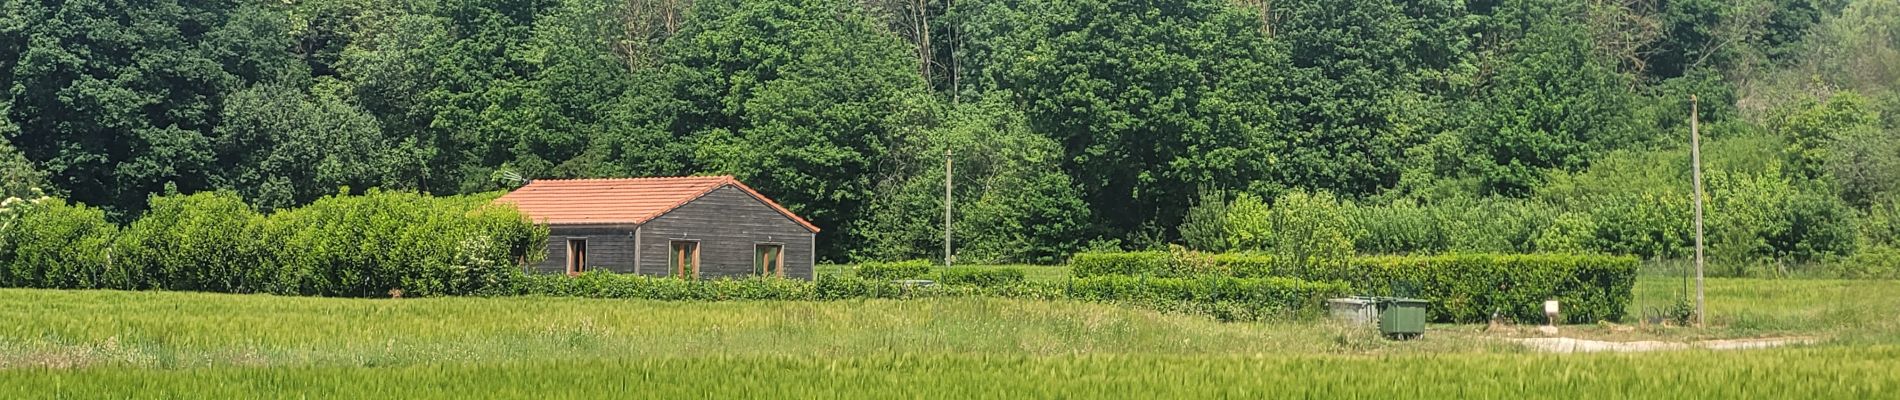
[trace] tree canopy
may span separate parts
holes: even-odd
[[[941,257],[944,162],[953,162],[955,252],[972,261],[1057,262],[1079,248],[1269,248],[1312,238],[1274,238],[1275,231],[1326,232],[1326,244],[1354,241],[1364,251],[1484,249],[1602,251],[1665,257],[1681,254],[1689,96],[1698,97],[1718,212],[1731,250],[1756,257],[1813,259],[1883,242],[1900,186],[1900,4],[1897,0],[1484,0],[999,0],[462,0],[237,2],[81,0],[0,0],[0,190],[19,196],[36,187],[126,222],[145,212],[153,194],[229,191],[264,212],[301,206],[331,194],[383,189],[451,195],[507,189],[516,179],[732,174],[824,228],[819,257],[829,261]],[[1319,219],[1275,213],[1288,208],[1331,210],[1324,230],[1295,224]],[[1491,230],[1484,234],[1446,235],[1438,229]],[[1485,212],[1514,217],[1460,219]]]

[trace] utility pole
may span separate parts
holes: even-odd
[[[945,158],[944,202],[944,264],[946,268],[951,267],[953,261],[952,244],[952,184],[953,168],[952,151],[946,147]]]
[[[1694,206],[1695,250],[1695,282],[1696,300],[1695,323],[1699,328],[1705,324],[1704,271],[1704,250],[1703,219],[1704,215],[1702,177],[1700,163],[1699,140],[1699,120],[1697,100],[1695,96],[1691,94],[1691,145]]]

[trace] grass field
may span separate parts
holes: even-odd
[[[1712,329],[1654,328],[1634,334],[1675,338],[1802,335],[1822,338],[1818,345],[1756,351],[1684,351],[1632,354],[1548,354],[1528,352],[1471,326],[1440,326],[1419,341],[1390,342],[1363,331],[1310,321],[1236,324],[1099,304],[972,298],[893,301],[699,303],[557,298],[452,298],[373,300],[147,292],[0,290],[0,398],[249,397],[367,398],[591,397],[1169,397],[1698,398],[1881,398],[1900,391],[1891,360],[1900,359],[1900,329],[1891,316],[1900,306],[1900,281],[1713,280],[1709,289]],[[1680,279],[1649,276],[1640,281],[1634,309],[1668,303],[1680,287]],[[1617,335],[1597,326],[1571,327],[1583,335]]]

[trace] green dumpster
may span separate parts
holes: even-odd
[[[1426,308],[1429,302],[1421,299],[1390,297],[1381,297],[1376,299],[1378,306],[1379,326],[1381,333],[1387,337],[1397,339],[1414,339],[1423,334],[1426,326]]]

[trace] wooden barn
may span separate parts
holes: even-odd
[[[598,270],[656,276],[707,278],[767,275],[804,279],[812,279],[817,227],[730,176],[605,179],[537,180],[497,199],[496,203],[511,203],[533,220],[551,228],[545,261],[529,267],[531,272],[574,274]]]

